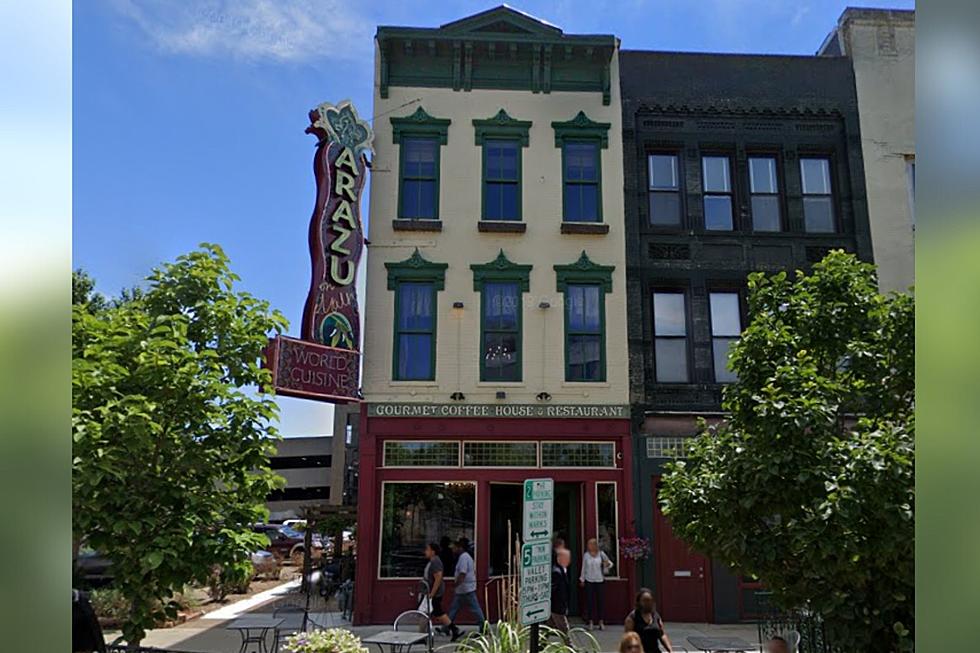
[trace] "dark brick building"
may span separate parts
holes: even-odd
[[[642,581],[656,588],[662,614],[667,620],[729,622],[752,617],[758,585],[693,552],[674,537],[656,506],[656,486],[666,460],[683,452],[684,439],[696,433],[696,418],[721,419],[721,389],[732,374],[725,369],[728,348],[745,325],[745,282],[749,272],[806,269],[834,247],[856,252],[864,261],[872,258],[854,78],[848,59],[831,57],[728,55],[622,51],[620,57],[623,120],[630,382],[636,449],[636,530],[654,540],[654,557],[643,564]]]

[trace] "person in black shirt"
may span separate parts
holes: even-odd
[[[555,552],[556,561],[552,568],[551,597],[551,616],[548,621],[548,625],[563,633],[568,634],[569,626],[567,617],[571,600],[571,582],[569,568],[571,557],[569,549],[561,548]]]
[[[106,649],[103,634],[96,615],[92,607],[87,593],[72,589],[72,653],[104,653]]]
[[[452,549],[452,539],[448,536],[444,535],[440,540],[439,545],[439,557],[443,564],[443,572],[445,578],[455,578],[455,556]]]
[[[634,632],[638,634],[642,643],[644,653],[651,653],[674,652],[671,643],[664,629],[663,620],[657,612],[655,598],[651,589],[641,588],[636,597],[635,608],[626,618],[624,626],[625,632]]]

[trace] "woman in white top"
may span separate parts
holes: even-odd
[[[605,574],[613,565],[606,554],[600,550],[596,538],[590,538],[587,543],[587,549],[583,557],[579,581],[580,587],[585,588],[585,603],[584,616],[588,621],[588,629],[592,629],[597,620],[600,631],[604,629],[603,614],[603,601],[604,579]]]

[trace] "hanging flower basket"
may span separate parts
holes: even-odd
[[[650,556],[651,550],[650,542],[647,538],[632,536],[634,537],[621,537],[619,542],[621,555],[626,558],[635,561],[640,561],[645,559]]]
[[[368,653],[368,649],[362,645],[361,640],[350,631],[342,628],[312,630],[311,632],[299,632],[287,638],[284,649],[289,653]]]

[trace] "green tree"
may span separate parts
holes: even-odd
[[[697,549],[742,572],[760,576],[781,608],[806,607],[823,617],[828,637],[850,651],[893,651],[911,648],[914,613],[914,299],[909,295],[879,295],[873,267],[837,250],[832,252],[807,275],[749,275],[749,323],[729,360],[739,379],[725,389],[723,406],[728,420],[703,431],[691,444],[687,459],[670,465],[661,494],[663,508],[677,534]]]
[[[172,595],[189,582],[205,583],[214,568],[240,569],[248,564],[251,552],[267,543],[263,535],[251,533],[250,524],[265,517],[264,498],[282,482],[268,467],[268,457],[274,450],[276,405],[271,397],[254,391],[270,387],[271,374],[260,366],[268,336],[286,329],[286,319],[266,303],[234,288],[237,276],[229,270],[229,260],[217,245],[206,245],[151,272],[144,291],[127,293],[122,299],[92,307],[90,288],[73,276],[73,450],[73,526],[75,542],[83,541],[112,559],[116,585],[130,606],[122,633],[131,646],[137,644],[156,621],[176,613]]]

